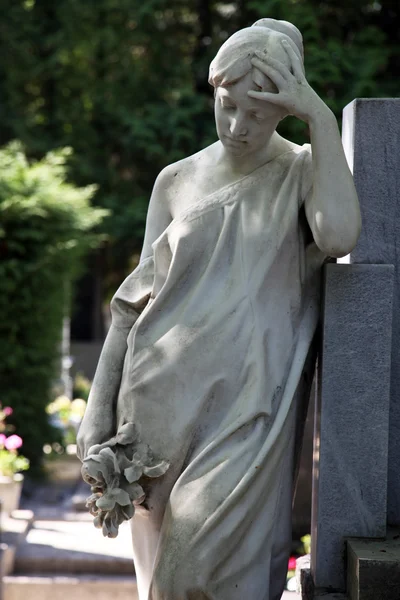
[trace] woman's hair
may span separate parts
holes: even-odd
[[[251,61],[256,52],[268,54],[273,54],[276,59],[288,65],[288,57],[281,43],[284,38],[295,51],[302,62],[304,57],[302,36],[299,30],[289,22],[265,18],[257,21],[253,26],[240,30],[234,34],[222,45],[210,66],[209,73],[209,83],[215,87],[232,85],[252,70],[253,80],[261,89],[265,80],[265,75],[252,65]]]

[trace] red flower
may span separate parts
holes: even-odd
[[[295,570],[296,568],[296,558],[293,556],[292,555],[289,559],[288,568],[288,570]]]

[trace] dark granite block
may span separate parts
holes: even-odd
[[[321,357],[318,370],[318,404],[314,456],[311,570],[316,588],[334,592],[345,592],[345,536],[385,537],[386,525],[388,445],[393,269],[391,265],[350,265],[328,264],[325,269]]]
[[[350,263],[391,264],[395,265],[395,279],[393,305],[393,335],[391,381],[391,394],[389,440],[388,509],[388,522],[392,525],[400,525],[400,464],[398,458],[400,454],[400,99],[360,99],[353,102],[345,108],[343,115],[343,142],[348,160],[352,169],[361,207],[363,223],[362,232],[358,243],[350,257]]]
[[[348,570],[347,575],[349,600],[398,600],[400,596],[400,542],[398,534],[396,539],[390,539],[382,541],[359,539],[348,540],[347,546],[348,550]]]

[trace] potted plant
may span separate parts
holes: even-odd
[[[2,513],[9,514],[18,508],[19,504],[23,481],[23,476],[21,472],[29,468],[29,463],[28,459],[18,453],[19,448],[22,446],[23,442],[22,438],[14,433],[7,436],[6,432],[13,431],[13,427],[5,423],[7,418],[14,411],[9,407],[2,408],[0,404],[0,498],[2,505]]]
[[[81,468],[81,463],[76,456],[76,437],[79,426],[86,408],[86,401],[81,398],[77,398],[70,400],[66,395],[60,395],[45,408],[50,418],[50,423],[55,427],[59,429],[62,434],[62,443],[46,444],[43,449],[46,455],[45,466],[46,472],[50,480],[54,482],[75,482],[80,478]]]

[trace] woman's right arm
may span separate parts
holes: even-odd
[[[140,262],[137,268],[125,281],[116,293],[111,303],[112,323],[103,347],[89,396],[87,408],[77,436],[78,455],[81,460],[87,455],[88,450],[92,445],[105,442],[115,434],[115,412],[121,380],[127,345],[127,337],[134,323],[145,306],[151,290],[153,274],[151,270],[152,266],[152,244],[163,232],[171,221],[171,217],[167,199],[171,167],[167,167],[160,174],[155,183],[148,210],[145,237]]]
[[[129,332],[111,325],[104,343],[90,392],[86,411],[78,432],[77,441],[78,456],[82,461],[91,446],[105,441],[112,437],[115,427],[115,409],[122,373],[123,366],[127,345],[127,336]]]

